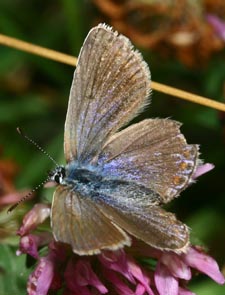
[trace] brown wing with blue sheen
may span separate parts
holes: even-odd
[[[140,184],[158,193],[161,197],[161,202],[166,203],[175,197],[192,182],[192,176],[198,164],[198,145],[189,145],[180,131],[181,124],[175,121],[167,119],[148,119],[136,124],[135,124],[113,135],[104,146],[99,156],[98,162],[103,168],[103,174],[111,178],[116,178]]]
[[[99,208],[105,215],[121,228],[125,230],[126,232],[150,245],[155,248],[163,250],[173,251],[177,253],[185,253],[189,245],[189,231],[187,226],[178,220],[176,218],[174,214],[167,212],[158,206],[152,206],[143,208],[140,210],[135,209],[135,207],[131,208],[125,207],[121,208],[120,206],[116,207],[111,206],[104,202],[102,202]]]
[[[104,181],[97,194],[93,194],[92,197],[101,212],[109,219],[118,226],[133,236],[156,248],[164,250],[171,250],[178,253],[186,252],[189,244],[189,231],[186,225],[176,219],[175,215],[167,212],[158,206],[160,199],[158,195],[153,191],[142,186],[132,183],[115,180],[113,181]]]
[[[81,162],[89,162],[101,149],[106,140],[122,126],[135,116],[146,103],[149,92],[150,71],[139,53],[133,50],[133,47],[127,38],[112,31],[110,27],[101,24],[91,30],[85,40],[78,59],[78,63],[76,68],[70,93],[69,102],[65,125],[64,144],[64,150],[67,162],[76,159]]]
[[[115,250],[121,248],[125,245],[130,245],[130,239],[124,231],[111,220],[97,207],[95,203],[88,198],[86,198],[77,192],[71,192],[71,190],[62,186],[58,186],[55,192],[53,201],[51,215],[51,222],[54,238],[58,241],[70,244],[75,253],[81,255],[87,255],[98,254],[101,250],[106,249]]]

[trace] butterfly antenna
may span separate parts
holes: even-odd
[[[7,213],[11,213],[17,206],[23,202],[28,198],[32,196],[33,193],[39,189],[39,188],[44,186],[50,179],[50,177],[47,178],[47,179],[38,185],[33,189],[26,195],[22,197],[19,201],[11,206],[7,211]]]
[[[59,165],[46,151],[33,140],[24,133],[21,129],[22,128],[17,127],[17,132],[30,143],[33,145],[40,151],[45,155],[57,166],[59,166]]]

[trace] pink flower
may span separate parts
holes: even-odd
[[[124,250],[113,251],[104,251],[100,256],[99,254],[99,259],[103,266],[103,273],[105,273],[108,280],[115,285],[119,294],[125,294],[130,292],[133,294],[132,290],[129,289],[127,284],[124,284],[124,281],[120,280],[119,276],[115,273],[117,273],[121,275],[129,281],[132,285],[136,286],[136,290],[134,294],[139,295],[144,294],[155,295],[151,289],[150,284],[150,279],[148,275],[144,271],[136,262],[136,261],[126,254]],[[126,291],[126,293],[122,293]]]
[[[50,215],[50,206],[45,204],[36,204],[25,216],[23,219],[23,224],[20,228],[17,233],[21,236],[28,234],[29,232],[33,230],[40,224],[45,221],[45,219],[49,217]]]
[[[150,277],[147,272],[138,265],[133,259],[129,258],[128,263],[129,269],[133,276],[137,282],[136,292],[135,293],[136,295],[140,295],[145,294],[154,295],[154,294],[150,286]]]
[[[204,163],[206,164],[200,164],[197,168],[193,176],[192,175],[192,179],[195,179],[208,172],[212,170],[212,168],[213,170],[215,166],[213,164],[209,163]]]
[[[217,16],[212,14],[208,14],[206,17],[207,21],[212,25],[215,30],[216,34],[223,40],[225,41],[225,22],[222,20]]]
[[[65,248],[58,244],[51,242],[49,245],[49,251],[46,257],[42,257],[38,260],[38,264],[35,269],[31,274],[28,281],[27,286],[27,293],[30,295],[44,295],[48,294],[49,289],[54,290],[59,290],[62,286],[62,280],[60,270],[59,270],[63,263],[66,259]]]
[[[65,244],[54,241],[50,231],[42,232],[33,234],[32,231],[37,229],[38,225],[50,216],[50,206],[42,204],[36,204],[34,208],[25,215],[22,225],[18,232],[21,237],[19,250],[17,252],[18,256],[23,253],[33,256],[38,262],[36,268],[29,277],[27,288],[28,295],[45,295],[49,293],[54,294],[60,293],[66,295],[93,295],[108,294],[131,295],[195,295],[185,287],[192,278],[192,271],[196,270],[207,275],[219,284],[224,284],[225,280],[215,260],[205,253],[199,248],[192,246],[188,248],[187,253],[182,254],[154,249],[140,241],[133,239],[133,243],[131,247],[116,251],[102,251],[101,255],[87,256],[79,256],[73,253],[70,246]],[[194,178],[207,172],[215,167],[211,164],[205,164],[198,167],[195,173]],[[149,269],[137,262],[139,258],[153,260],[156,266]],[[48,252],[46,256],[40,258],[39,247],[48,246]]]
[[[37,259],[39,258],[38,249],[40,246],[48,244],[52,239],[52,235],[51,234],[47,232],[44,232],[37,235],[33,235],[31,234],[24,236],[21,237],[20,241],[19,250],[17,250],[16,254],[20,256],[23,252],[24,253],[28,254]]]
[[[29,278],[27,290],[29,295],[43,295],[47,294],[48,290],[57,290],[61,289],[66,294],[81,295],[102,294],[153,295],[192,295],[193,293],[186,289],[187,282],[191,280],[192,274],[191,270],[195,269],[208,275],[218,283],[222,285],[225,281],[223,276],[220,272],[217,263],[212,258],[195,247],[190,247],[187,253],[179,255],[171,252],[167,252],[153,249],[149,247],[148,252],[148,256],[153,257],[157,257],[157,263],[155,271],[151,272],[140,265],[135,259],[135,252],[132,252],[134,256],[133,258],[123,250],[113,251],[105,251],[97,256],[80,256],[73,254],[67,245],[51,242],[49,245],[49,252],[46,257],[40,258],[36,268]],[[138,250],[137,255],[141,253]],[[62,285],[63,280],[66,283]]]
[[[38,264],[35,270],[29,277],[27,288],[27,291],[29,295],[45,295],[47,294],[51,284],[54,276],[54,272],[55,264],[57,264],[57,260],[55,260],[55,257],[51,255],[51,252],[49,255],[40,259]]]
[[[121,274],[126,277],[126,279],[132,283],[136,282],[135,281],[129,268],[127,258],[125,252],[122,250],[118,250],[120,251],[106,251],[102,252],[102,254],[98,256],[98,258],[103,266],[105,268]]]
[[[177,295],[178,293],[179,285],[178,278],[177,278],[171,274],[168,268],[162,263],[158,263],[155,274],[155,281],[156,287],[160,295],[166,295],[164,294],[171,295]]]
[[[195,247],[191,247],[188,252],[187,254],[183,254],[183,261],[188,265],[193,268],[197,269],[198,271],[203,273],[207,275],[211,278],[216,282],[221,285],[225,283],[225,279],[221,272],[220,271],[218,265],[214,259],[208,255],[203,252],[200,248]]]
[[[156,287],[160,295],[166,295],[164,294],[173,295],[184,294],[190,291],[182,289],[183,280],[188,281],[192,278],[191,268],[195,269],[211,277],[215,281],[219,284],[225,284],[225,279],[219,270],[219,268],[215,260],[206,254],[201,250],[194,247],[190,247],[186,254],[179,255],[174,253],[168,252],[164,252],[161,257],[158,261],[155,273],[155,281]]]
[[[77,257],[73,257],[68,263],[68,264],[65,271],[65,275],[64,275],[67,287],[69,290],[77,293],[81,295],[85,295],[92,294],[92,292],[90,292],[89,288],[94,288],[99,291],[99,294],[103,294],[108,293],[108,290],[100,280],[96,274],[93,270],[89,260],[87,259],[89,258],[83,258],[77,259]]]
[[[168,252],[164,252],[166,253],[163,253],[160,260],[159,260],[161,264],[162,264],[168,268],[169,268],[171,274],[175,277],[182,279],[187,280],[187,281],[191,279],[191,270],[188,264],[187,264],[181,259],[181,255],[178,255],[174,253]]]

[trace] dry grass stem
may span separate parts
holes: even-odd
[[[63,63],[70,65],[75,66],[77,62],[77,58],[69,55],[52,50],[26,42],[10,37],[0,34],[0,44],[14,48],[33,54],[37,55]],[[199,104],[225,112],[225,104],[197,95],[189,93],[190,92],[185,91],[159,83],[151,81],[151,87],[152,89],[175,97],[193,102]]]

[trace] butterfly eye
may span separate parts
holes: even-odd
[[[60,183],[60,177],[57,173],[54,177],[54,181],[57,183]]]
[[[61,184],[61,183],[65,176],[65,168],[62,166],[58,166],[57,168],[49,173],[49,176],[50,180],[55,182],[59,184]]]

